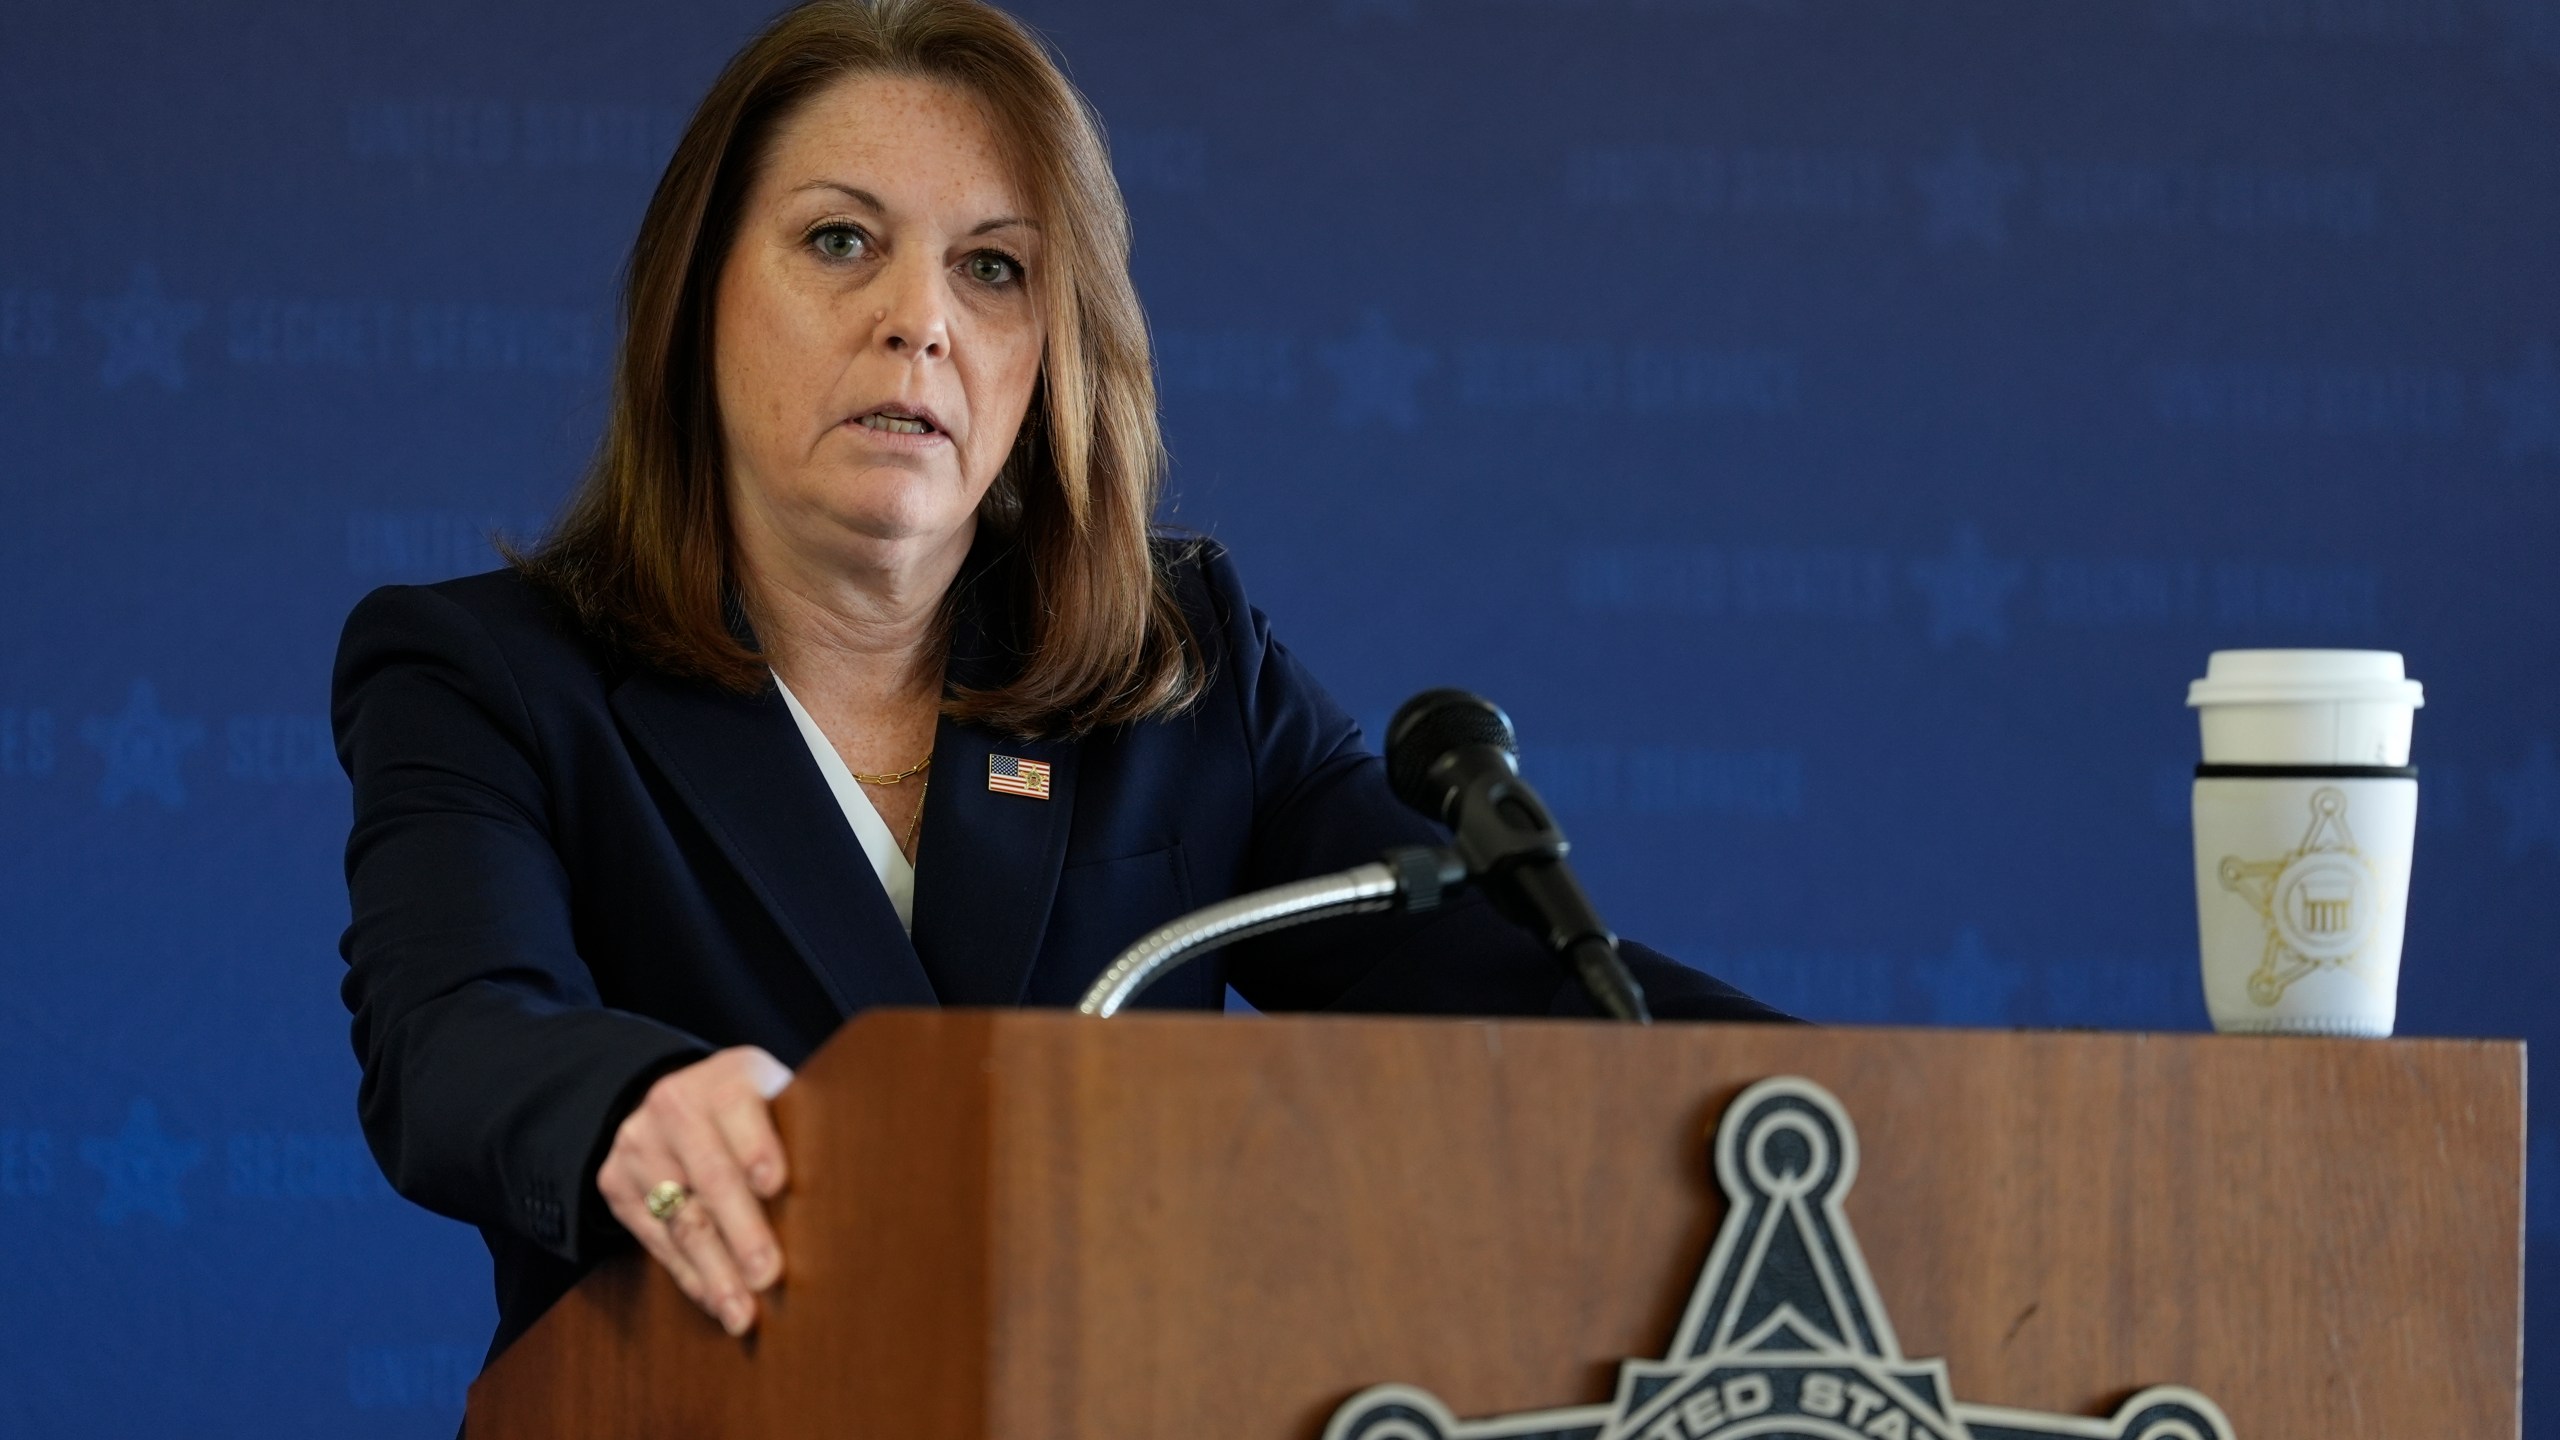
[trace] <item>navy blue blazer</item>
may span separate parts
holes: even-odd
[[[1221,549],[1203,543],[1178,552],[1176,591],[1211,667],[1206,696],[1186,714],[1068,740],[1024,740],[942,721],[920,835],[910,941],[776,689],[747,697],[644,668],[589,637],[556,601],[512,571],[371,593],[347,620],[333,679],[333,724],[355,798],[346,862],[353,917],[342,942],[364,1130],[394,1189],[422,1206],[480,1227],[494,1258],[502,1348],[624,1236],[593,1188],[610,1135],[653,1078],[721,1047],[755,1043],[795,1068],[850,1016],[870,1005],[1071,1005],[1122,947],[1164,921],[1227,896],[1372,860],[1386,847],[1446,839],[1396,800],[1353,723],[1269,630]],[[1588,1015],[1580,990],[1534,940],[1472,898],[1425,917],[1375,917],[1283,931],[1192,964],[1143,996],[1143,1005],[1218,1009],[1228,984],[1263,1009]],[[949,679],[981,688],[1013,665],[998,568],[973,555],[956,612]],[[1632,944],[1627,952],[1661,1016],[1721,1019],[1783,1018],[1719,982]],[[991,793],[981,781],[992,752],[1051,764],[1048,801]]]

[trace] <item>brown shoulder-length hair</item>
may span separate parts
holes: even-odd
[[[1197,698],[1205,679],[1195,639],[1171,591],[1168,556],[1149,541],[1165,468],[1145,322],[1129,274],[1129,219],[1093,111],[1027,29],[981,0],[811,0],[784,13],[731,60],[692,117],[648,206],[628,262],[610,416],[590,470],[550,538],[516,564],[567,602],[595,633],[656,668],[752,694],[769,683],[765,661],[728,622],[737,587],[712,360],[713,296],[750,186],[778,127],[821,90],[852,74],[881,72],[938,79],[969,91],[988,108],[1043,229],[1043,265],[1032,284],[1049,322],[1041,377],[1020,435],[978,516],[1012,573],[994,590],[1015,597],[1010,625],[1024,661],[1007,683],[947,695],[945,713],[1018,734],[1071,733],[1180,710]],[[946,597],[941,623],[947,635],[957,594]]]

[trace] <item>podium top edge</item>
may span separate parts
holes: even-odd
[[[2398,1036],[2383,1039],[2169,1030],[2118,1030],[2081,1027],[1975,1027],[1891,1025],[1773,1025],[1765,1023],[1663,1020],[1645,1028],[1592,1018],[1292,1013],[1233,1014],[1195,1011],[1133,1012],[1102,1021],[1061,1009],[1009,1007],[878,1007],[868,1008],[845,1023],[843,1031],[942,1026],[1048,1029],[1054,1027],[1139,1030],[1233,1025],[1370,1031],[1403,1028],[1427,1033],[1455,1030],[1624,1031],[1631,1040],[1647,1035],[1746,1034],[1759,1038],[1790,1034],[1860,1037],[1907,1043],[2044,1043],[2086,1041],[2095,1043],[2292,1049],[2296,1051],[2402,1053],[2446,1050],[2526,1054],[2527,1041],[2520,1037]]]

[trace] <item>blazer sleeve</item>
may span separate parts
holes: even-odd
[[[353,783],[354,817],[345,859],[352,915],[340,947],[348,968],[341,988],[362,1073],[358,1113],[372,1149],[396,1191],[431,1210],[486,1228],[507,1229],[575,1264],[618,1232],[591,1184],[609,1128],[656,1076],[710,1052],[701,1040],[658,1022],[605,1007],[575,944],[568,879],[554,844],[537,728],[499,646],[471,613],[432,589],[391,586],[366,597],[346,623],[333,680],[333,721],[340,758]]]
[[[1356,724],[1271,632],[1267,618],[1247,602],[1231,562],[1220,547],[1207,546],[1198,567],[1222,662],[1232,670],[1221,687],[1235,695],[1253,766],[1255,820],[1244,886],[1259,888],[1365,863],[1392,846],[1449,843],[1446,830],[1400,803],[1389,788],[1383,759],[1362,745]],[[1258,1008],[1381,1012],[1590,1016],[1597,1013],[1579,984],[1539,942],[1470,893],[1427,915],[1366,917],[1280,931],[1236,947],[1229,959],[1230,982]],[[1658,1017],[1707,1020],[1784,1021],[1790,1018],[1714,978],[1637,943],[1622,941],[1620,948]]]

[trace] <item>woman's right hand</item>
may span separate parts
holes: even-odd
[[[763,1202],[779,1194],[788,1183],[787,1163],[767,1103],[793,1078],[790,1070],[761,1048],[744,1046],[727,1049],[659,1078],[619,1129],[597,1176],[597,1187],[613,1213],[694,1301],[733,1335],[744,1335],[757,1321],[756,1296],[780,1280],[782,1255],[764,1214]],[[663,1221],[652,1216],[647,1203],[651,1191],[670,1180],[686,1188],[689,1197]]]

